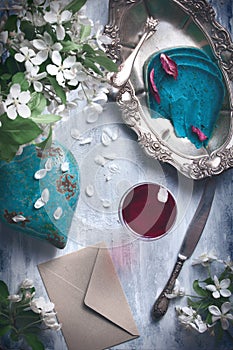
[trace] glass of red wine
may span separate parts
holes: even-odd
[[[119,214],[122,224],[134,235],[139,238],[146,240],[154,240],[162,237],[170,231],[174,225],[177,217],[177,205],[174,197],[170,191],[164,186],[154,183],[145,182],[145,183],[136,184],[127,191],[123,196],[120,202],[119,209]]]

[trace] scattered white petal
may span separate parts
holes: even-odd
[[[82,145],[90,144],[92,142],[92,138],[90,137],[81,139],[80,140],[79,144]]]
[[[103,156],[99,155],[98,154],[95,158],[95,163],[101,166],[104,166],[105,165],[107,161]]]
[[[120,169],[118,165],[114,163],[113,163],[111,164],[110,164],[108,168],[109,168],[109,170],[112,174],[119,173],[120,173]]]
[[[101,141],[104,146],[109,146],[111,142],[112,141],[110,136],[109,135],[106,131],[106,129],[104,129],[101,136]]]
[[[67,162],[65,162],[61,164],[61,171],[64,172],[70,171],[69,170],[69,163]]]
[[[106,178],[106,180],[107,182],[111,180],[112,178],[112,176],[111,175],[107,175]]]
[[[114,153],[108,153],[110,154],[106,154],[105,153],[104,158],[108,160],[113,160],[117,158],[117,155]]]
[[[19,222],[23,222],[27,219],[22,215],[17,215],[13,217],[12,220],[17,223]]]
[[[112,130],[111,138],[113,141],[117,140],[117,139],[119,136],[119,128],[118,127],[114,127]]]
[[[111,205],[110,201],[105,199],[103,201],[102,199],[102,204],[104,208],[109,208]]]
[[[45,168],[47,171],[51,171],[53,166],[53,162],[51,158],[47,159],[47,160],[45,164]]]
[[[88,197],[92,197],[94,194],[94,189],[93,184],[92,186],[91,184],[87,186],[85,190],[85,192]]]
[[[47,173],[47,170],[45,169],[41,169],[39,170],[34,174],[34,178],[37,180],[41,179],[45,177]]]
[[[39,209],[45,205],[46,203],[41,199],[43,198],[39,198],[39,200],[38,198],[34,205],[35,210],[36,209]]]
[[[63,211],[61,207],[58,207],[55,211],[53,215],[55,220],[59,220],[61,217],[63,213]]]
[[[168,192],[165,188],[161,187],[160,187],[157,197],[158,201],[164,203],[166,203],[168,199]]]
[[[76,139],[77,140],[81,139],[80,138],[81,133],[78,129],[74,128],[75,129],[72,129],[70,133],[72,138]]]
[[[41,197],[42,201],[46,204],[47,203],[49,199],[49,194],[50,196],[49,191],[46,187],[42,192]]]

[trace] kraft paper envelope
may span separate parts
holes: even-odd
[[[59,322],[62,323],[62,331],[69,350],[96,350],[105,349],[123,342],[137,338],[139,334],[123,291],[110,256],[106,247],[102,244],[96,246],[85,248],[73,253],[49,261],[41,264],[38,267],[49,296],[52,302],[54,302]]]

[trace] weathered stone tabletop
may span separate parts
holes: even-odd
[[[37,264],[104,240],[108,247],[141,336],[137,339],[114,347],[119,350],[165,350],[169,349],[178,350],[229,350],[233,348],[232,340],[226,336],[220,344],[207,333],[199,334],[186,329],[179,324],[175,312],[175,306],[187,303],[182,299],[171,301],[167,314],[158,322],[152,322],[150,311],[157,295],[164,285],[172,269],[188,224],[192,217],[203,189],[204,181],[200,180],[195,182],[179,174],[170,166],[148,158],[139,146],[134,133],[123,124],[119,110],[115,104],[110,103],[95,124],[87,124],[84,117],[78,111],[69,122],[65,122],[57,132],[60,141],[66,143],[76,155],[81,170],[81,195],[71,229],[68,244],[64,250],[58,250],[45,242],[38,241],[0,225],[0,278],[8,284],[13,293],[20,282],[27,277],[34,280],[38,295],[47,295],[37,268]],[[161,239],[150,242],[135,239],[124,231],[118,220],[117,210],[120,197],[129,186],[142,181],[152,181],[164,184],[174,193],[178,201],[179,219],[173,231]],[[218,176],[216,194],[208,221],[203,235],[193,255],[196,257],[205,251],[215,251],[218,256],[223,259],[230,255],[233,260],[232,215],[232,169]],[[107,127],[118,128],[119,138],[109,146],[108,152],[116,152],[118,169],[106,186],[104,167],[95,167],[94,158],[103,151],[98,141],[102,130]],[[231,32],[233,24],[233,5],[231,0],[209,0],[216,10],[218,21]],[[99,20],[102,24],[106,24],[108,19],[108,0],[87,0],[87,13],[95,21]],[[185,263],[179,278],[180,283],[190,292],[192,281],[198,277],[198,269],[191,266],[192,258]],[[93,140],[92,144],[79,147],[64,136],[69,132],[71,125],[76,126],[87,137],[91,136]],[[63,350],[67,349],[61,332],[53,333],[43,334],[47,350]],[[95,186],[95,199],[88,198],[85,194],[85,187],[91,183]],[[103,199],[109,201],[112,206],[105,208],[101,203]]]

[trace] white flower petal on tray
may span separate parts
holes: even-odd
[[[59,220],[61,217],[63,213],[63,211],[61,207],[58,207],[55,211],[53,215],[55,220]]]
[[[17,223],[20,222],[24,222],[26,219],[24,216],[19,214],[19,215],[14,216],[12,219],[13,221]]]
[[[110,145],[112,140],[111,139],[111,138],[106,131],[107,130],[103,130],[101,137],[101,141],[104,146],[108,146]]]
[[[37,180],[39,180],[45,177],[47,173],[47,170],[45,169],[41,169],[35,172],[37,173],[34,174],[34,178]]]
[[[112,132],[111,137],[113,141],[117,140],[117,139],[119,136],[119,128],[118,127],[114,127],[112,130]]]
[[[70,171],[69,170],[69,163],[67,162],[65,162],[61,164],[61,171],[64,172]]]
[[[113,174],[120,173],[120,168],[117,164],[113,163],[111,164],[110,164],[108,168],[109,168],[109,171]]]
[[[103,199],[102,200],[102,204],[104,208],[109,208],[111,206],[111,202],[109,200]]]
[[[94,189],[93,185],[90,184],[86,187],[85,192],[88,197],[92,197],[94,194]]]
[[[92,142],[92,138],[91,137],[87,137],[87,138],[80,139],[80,140],[79,144],[82,145],[90,144]]]
[[[157,197],[158,201],[162,203],[166,203],[168,199],[168,192],[165,188],[161,187],[160,187]]]
[[[34,204],[34,208],[36,209],[40,209],[41,208],[46,204],[42,199],[41,197],[38,199],[37,200]]]
[[[47,159],[47,161],[45,163],[45,167],[46,171],[51,171],[53,166],[53,162],[51,158]]]
[[[105,154],[104,157],[105,159],[110,160],[115,160],[117,157],[118,156],[114,153],[107,153],[109,154]]]
[[[79,130],[76,128],[75,128],[70,131],[71,137],[77,140],[81,139],[80,138],[81,133],[80,130]]]
[[[101,155],[97,155],[94,160],[96,161],[94,162],[98,165],[103,166],[106,164],[107,160]]]
[[[46,204],[49,200],[50,193],[49,192],[48,188],[45,188],[42,192],[41,197],[42,201]]]

